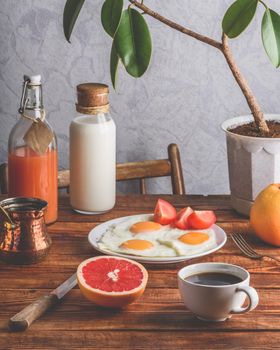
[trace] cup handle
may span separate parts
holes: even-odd
[[[243,292],[247,294],[249,301],[249,303],[247,307],[237,307],[232,310],[231,311],[232,314],[242,314],[250,311],[254,309],[255,309],[259,302],[259,297],[257,292],[253,287],[247,286],[243,286],[238,288],[237,288],[235,292],[237,293],[239,292]]]

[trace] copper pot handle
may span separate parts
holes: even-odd
[[[15,225],[9,214],[6,209],[4,209],[0,204],[0,211],[2,211],[2,212],[6,218],[7,218],[10,223],[10,224]]]

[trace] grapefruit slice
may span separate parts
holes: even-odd
[[[99,305],[106,307],[121,308],[131,303],[143,294],[148,280],[148,272],[142,265],[132,260],[119,257],[109,256],[99,256],[85,260],[78,266],[77,273],[77,278],[78,284],[83,295],[89,300]]]

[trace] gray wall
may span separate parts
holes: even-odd
[[[226,158],[225,137],[219,126],[221,122],[231,117],[248,113],[248,108],[221,54],[215,49],[164,26],[148,17],[153,39],[153,54],[151,66],[145,76],[137,80],[130,77],[121,69],[119,76],[119,82],[117,92],[111,89],[111,103],[113,115],[118,128],[118,162],[165,157],[167,144],[177,142],[181,151],[185,180],[188,192],[207,194],[228,192],[228,178]],[[17,113],[21,91],[22,74],[41,73],[44,81],[44,97],[48,119],[57,132],[59,146],[59,160],[61,168],[68,168],[68,126],[75,114],[75,87],[78,83],[90,81],[110,83],[108,66],[111,41],[101,28],[100,17],[101,0],[87,0],[74,31],[71,45],[64,39],[62,27],[63,0],[0,0],[0,144],[0,162],[5,161],[7,157],[7,143],[9,131],[18,118]],[[237,61],[252,87],[265,112],[279,112],[279,91],[280,87],[279,74],[268,61],[261,44],[260,33],[260,21],[255,20],[248,31],[238,39],[232,42],[232,48]],[[231,1],[215,0],[146,0],[146,3],[163,14],[193,29],[217,39],[220,37],[222,16]],[[164,180],[149,183],[151,190],[160,193],[170,192],[169,182]],[[277,0],[267,0],[270,6],[279,11],[280,7]],[[132,191],[135,186],[125,186]]]

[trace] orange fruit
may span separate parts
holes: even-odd
[[[250,223],[256,234],[260,238],[264,241],[268,243],[276,246],[280,246],[280,184],[272,184],[267,187],[261,192],[259,194],[255,200],[250,212]]]
[[[99,256],[85,260],[78,266],[77,273],[77,278],[78,284],[83,295],[89,300],[99,305],[106,307],[121,308],[133,302],[143,294],[148,280],[148,274],[144,266],[132,260],[119,257],[109,256]]]

